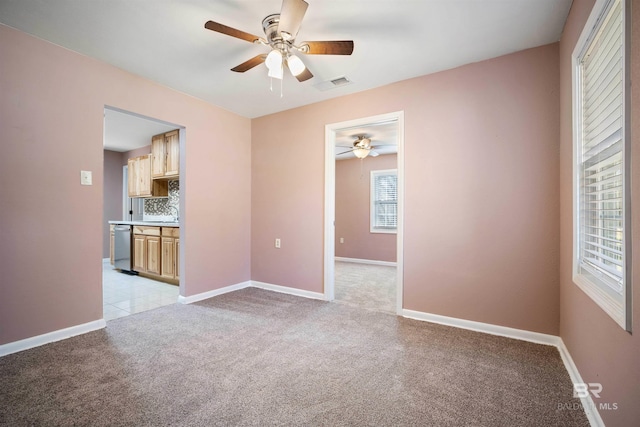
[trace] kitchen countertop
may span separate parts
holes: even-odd
[[[179,222],[174,222],[152,221],[125,221],[123,220],[119,221],[108,221],[109,224],[133,225],[144,226],[172,227],[179,227]]]

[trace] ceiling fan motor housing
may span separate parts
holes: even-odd
[[[263,29],[267,39],[268,44],[274,47],[280,44],[284,44],[284,40],[282,38],[278,33],[278,27],[280,20],[280,14],[272,14],[263,19],[262,23]]]

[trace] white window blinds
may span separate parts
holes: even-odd
[[[591,292],[593,298],[623,326],[625,307],[625,129],[625,59],[623,2],[619,0],[601,2],[601,13],[577,57],[577,99],[576,166],[577,170],[576,207],[576,253],[577,257],[575,273],[588,281],[596,290]]]
[[[371,232],[395,231],[397,228],[397,170],[371,171]]]
[[[582,108],[582,133],[580,197],[581,224],[580,249],[580,267],[603,278],[618,293],[622,293],[623,261],[623,164],[622,160],[623,100],[623,90],[622,23],[621,4],[618,0],[608,15],[595,39],[581,61],[583,103]]]

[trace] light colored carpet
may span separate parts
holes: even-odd
[[[580,403],[572,397],[572,383],[556,348],[408,319],[353,307],[249,288],[188,305],[171,305],[109,321],[108,328],[0,358],[0,426],[14,426],[331,426],[588,426],[587,418],[581,410],[561,410]]]
[[[396,314],[397,288],[396,267],[364,264],[340,261],[335,261],[335,300],[338,302],[366,309]]]

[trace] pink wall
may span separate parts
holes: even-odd
[[[110,254],[109,224],[108,221],[113,220],[122,219],[122,175],[123,171],[122,164],[122,153],[108,150],[104,150],[103,177],[103,213],[102,222],[103,226],[102,243],[102,258],[109,258]]]
[[[252,120],[252,279],[317,292],[323,292],[324,125],[401,110],[405,111],[405,165],[404,308],[556,335],[559,327],[558,277],[559,213],[558,170],[559,117],[558,44],[553,44],[430,75]],[[274,249],[273,238],[282,238],[282,249]]]
[[[0,344],[6,343],[97,320],[102,318],[101,266],[103,229],[103,110],[106,105],[186,126],[186,139],[183,163],[184,200],[181,210],[184,267],[181,277],[181,294],[187,296],[250,280],[250,254],[251,128],[249,120],[118,69],[0,25],[0,125],[3,141],[3,154],[0,158],[0,180],[19,184],[2,187],[0,210],[1,229],[0,270],[2,274],[0,306]],[[80,169],[93,171],[93,186],[80,186]]]
[[[560,334],[573,358],[584,381],[601,383],[603,387],[600,399],[594,399],[595,403],[618,403],[618,410],[601,410],[600,414],[606,425],[617,426],[639,425],[640,418],[640,336],[640,267],[640,236],[640,184],[640,146],[639,142],[640,128],[640,85],[634,84],[632,88],[631,151],[632,172],[631,181],[632,192],[633,272],[632,282],[633,290],[633,335],[624,331],[572,282],[572,238],[573,234],[572,195],[572,86],[571,55],[584,25],[593,7],[594,0],[574,0],[560,44],[561,118],[560,170],[561,236],[560,292],[561,312]],[[640,7],[634,7],[632,17],[632,59],[631,76],[632,84],[640,80]]]
[[[352,159],[336,161],[335,177],[336,191],[336,201],[335,255],[339,257],[396,262],[396,234],[376,233],[370,233],[370,172],[374,170],[397,169],[397,154],[376,156],[362,159]],[[344,243],[340,243],[340,237],[344,237]]]

